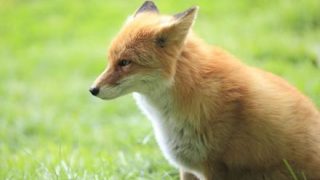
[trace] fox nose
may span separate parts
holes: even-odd
[[[93,87],[89,89],[90,93],[95,96],[98,95],[99,91],[99,88],[95,87]]]

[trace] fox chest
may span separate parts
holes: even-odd
[[[200,164],[206,157],[206,150],[205,145],[202,138],[198,137],[197,131],[189,122],[193,120],[188,118],[186,115],[181,115],[178,113],[173,111],[167,102],[164,106],[157,105],[152,104],[146,99],[138,95],[135,95],[135,98],[139,107],[148,117],[152,123],[155,134],[156,140],[159,145],[161,150],[166,158],[171,163],[177,167],[181,167],[192,170],[197,168]]]

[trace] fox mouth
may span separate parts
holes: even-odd
[[[118,82],[110,86],[105,86],[101,87],[100,92],[96,96],[102,99],[107,100],[113,99],[120,96],[125,95],[129,88],[129,86],[127,86],[122,82],[125,82],[125,80]]]

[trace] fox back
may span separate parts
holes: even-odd
[[[245,65],[228,53],[223,50],[205,43],[194,34],[191,29],[197,14],[198,8],[194,7],[172,16],[161,15],[153,2],[147,0],[126,22],[111,44],[108,53],[109,64],[105,71],[96,79],[90,90],[92,94],[103,99],[112,99],[133,92],[138,105],[151,121],[157,141],[165,157],[171,164],[180,169],[182,179],[196,178],[203,179],[290,179],[290,174],[284,161],[288,162],[294,170],[304,173],[308,179],[320,179],[320,117],[319,112],[310,100],[284,80],[270,73]]]

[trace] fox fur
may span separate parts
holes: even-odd
[[[217,47],[208,45],[194,34],[191,30],[199,8],[195,7],[173,16],[160,15],[153,2],[147,0],[137,12],[128,19],[119,33],[112,42],[108,52],[109,65],[105,71],[97,78],[91,87],[99,90],[97,96],[103,99],[112,99],[133,92],[138,105],[146,116],[150,119],[154,129],[156,139],[165,157],[171,164],[180,169],[181,179],[226,180],[286,180],[292,178],[284,161],[288,162],[299,178],[305,176],[310,180],[320,180],[320,115],[318,110],[312,102],[295,88],[281,78],[273,74],[244,64],[227,52]]]

